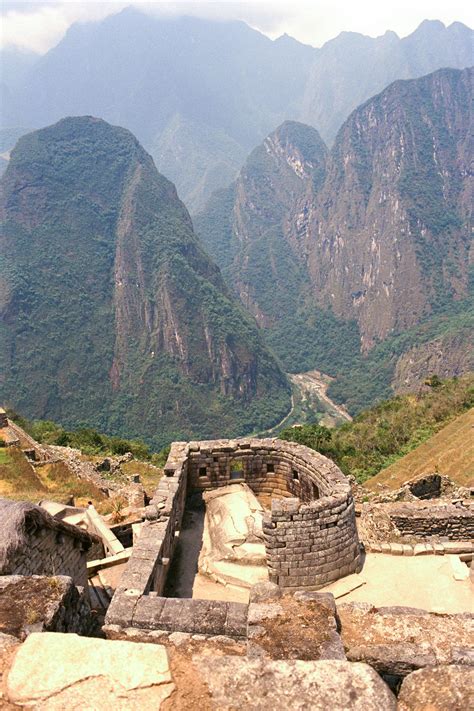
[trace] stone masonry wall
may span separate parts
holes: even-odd
[[[260,496],[274,497],[270,510],[263,522],[270,579],[284,589],[305,588],[315,589],[359,569],[360,549],[355,522],[354,504],[349,483],[333,462],[306,447],[274,439],[242,439],[179,443],[173,444],[158,488],[147,510],[148,522],[143,528],[107,613],[105,631],[115,636],[118,629],[162,630],[243,638],[246,634],[247,604],[161,597],[181,522],[187,494],[226,485],[232,481],[244,481]]]
[[[216,601],[165,598],[162,594],[170,561],[172,557],[184,510],[187,487],[187,444],[174,443],[165,466],[164,475],[147,510],[149,519],[142,530],[107,613],[104,630],[107,636],[115,639],[123,629],[156,630],[172,633],[181,632],[210,636],[222,635],[235,638],[245,638],[248,605]]]
[[[444,538],[454,541],[472,541],[474,537],[474,505],[466,506],[449,504],[429,505],[409,502],[392,507],[389,512],[391,521],[402,535],[417,538]]]
[[[96,618],[92,614],[86,590],[81,587],[76,587],[70,577],[62,576],[49,577],[43,576],[14,576],[0,576],[0,633],[8,634],[23,639],[30,633],[47,631],[77,633],[83,635],[94,635],[98,630]]]
[[[45,526],[38,529],[26,536],[25,543],[13,551],[4,567],[0,572],[1,575],[21,575],[25,576],[36,575],[55,576],[59,575],[72,577],[75,585],[87,587],[87,550],[80,538],[76,538],[65,533]]]
[[[204,490],[226,485],[233,481],[243,481],[260,497],[264,496],[271,500],[271,513],[263,520],[270,580],[283,588],[319,588],[343,576],[358,571],[360,549],[355,520],[355,511],[349,482],[334,463],[320,454],[301,445],[276,439],[245,439],[236,441],[223,440],[203,442],[190,442],[189,447],[188,470],[190,490]]]

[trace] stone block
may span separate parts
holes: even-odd
[[[122,627],[131,627],[134,610],[140,598],[140,594],[137,590],[134,594],[127,594],[124,589],[118,588],[113,597],[110,605],[107,611],[105,621],[107,625],[118,625]]]
[[[227,606],[227,614],[225,622],[225,634],[231,637],[245,637],[247,632],[248,609],[248,605],[233,602],[229,602]]]
[[[349,709],[369,711],[396,711],[396,699],[386,685],[370,667],[362,664],[352,665],[344,661],[335,660],[313,661],[274,661],[263,659],[249,659],[238,657],[219,657],[210,661],[208,656],[195,656],[192,663],[209,688],[215,708],[229,708],[229,699],[232,699],[232,708],[250,711],[261,711],[268,709],[310,709],[314,711],[345,711]]]
[[[160,619],[165,604],[166,598],[160,597],[155,597],[143,596],[137,601],[129,627],[130,626],[146,629],[161,629]],[[106,622],[109,622],[108,617]]]
[[[21,706],[54,710],[87,708],[92,702],[94,708],[121,710],[146,707],[159,708],[161,704],[174,690],[166,649],[157,645],[79,637],[74,634],[43,633],[30,635],[17,652],[7,678],[7,695],[10,701]]]
[[[474,669],[459,665],[437,667],[421,669],[411,673],[404,679],[400,689],[398,700],[398,711],[424,711],[428,709],[432,711],[463,711],[472,707],[474,684]]]

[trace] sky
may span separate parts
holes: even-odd
[[[161,2],[142,2],[138,0],[119,1],[73,0],[21,0],[13,2],[3,0],[1,14],[0,48],[12,47],[44,53],[59,42],[73,22],[97,21],[132,4],[147,13],[169,16],[178,15],[190,15],[219,20],[240,19],[273,38],[286,33],[305,43],[318,47],[342,31],[355,31],[375,37],[390,29],[402,37],[412,32],[425,19],[438,19],[448,25],[454,21],[460,21],[472,27],[474,23],[474,3],[463,0],[349,0],[258,0],[251,2],[237,2],[221,0],[213,2],[203,2],[188,0],[173,3]]]

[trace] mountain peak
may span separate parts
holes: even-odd
[[[0,210],[5,219],[0,241],[0,251],[6,263],[1,319],[5,327],[0,363],[2,373],[9,373],[2,385],[3,397],[30,416],[52,418],[73,426],[85,421],[110,432],[144,438],[158,448],[178,437],[234,435],[266,428],[283,417],[289,408],[289,389],[284,375],[264,344],[254,322],[231,297],[218,270],[196,239],[188,212],[178,198],[174,186],[156,170],[153,161],[131,133],[92,116],[73,116],[21,138],[2,179]]]

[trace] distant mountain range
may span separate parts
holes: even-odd
[[[195,218],[196,231],[221,268],[226,281],[263,328],[269,342],[290,373],[317,368],[339,377],[330,391],[354,412],[390,391],[391,383],[402,390],[407,383],[414,386],[434,368],[445,376],[472,369],[468,344],[472,326],[472,298],[469,291],[469,252],[471,244],[472,182],[472,130],[473,70],[444,69],[419,79],[396,82],[354,111],[341,128],[330,152],[314,128],[295,122],[286,122],[252,152],[233,185],[214,194],[206,209]]]
[[[328,145],[352,110],[396,79],[414,78],[443,67],[463,68],[472,64],[472,30],[457,22],[446,28],[440,21],[424,22],[413,34],[401,40],[393,31],[375,39],[352,33],[343,33],[319,49],[308,47],[285,35],[273,41],[241,22],[214,22],[193,18],[157,19],[130,8],[100,22],[73,25],[58,46],[39,59],[11,52],[3,57],[2,116],[3,128],[46,126],[66,116],[90,114],[130,129],[151,153],[160,171],[176,183],[179,195],[193,213],[201,209],[213,191],[232,182],[249,152],[271,131],[285,120],[300,120],[316,128]]]
[[[1,332],[0,366],[1,378],[0,399],[30,417],[56,419],[69,426],[91,425],[111,433],[143,438],[158,448],[174,439],[236,435],[264,428],[279,421],[290,410],[290,385],[265,343],[255,323],[230,294],[218,270],[197,241],[188,212],[178,198],[174,186],[156,170],[152,160],[129,131],[90,117],[67,118],[52,126],[29,134],[19,140],[0,184],[1,252],[0,310]]]

